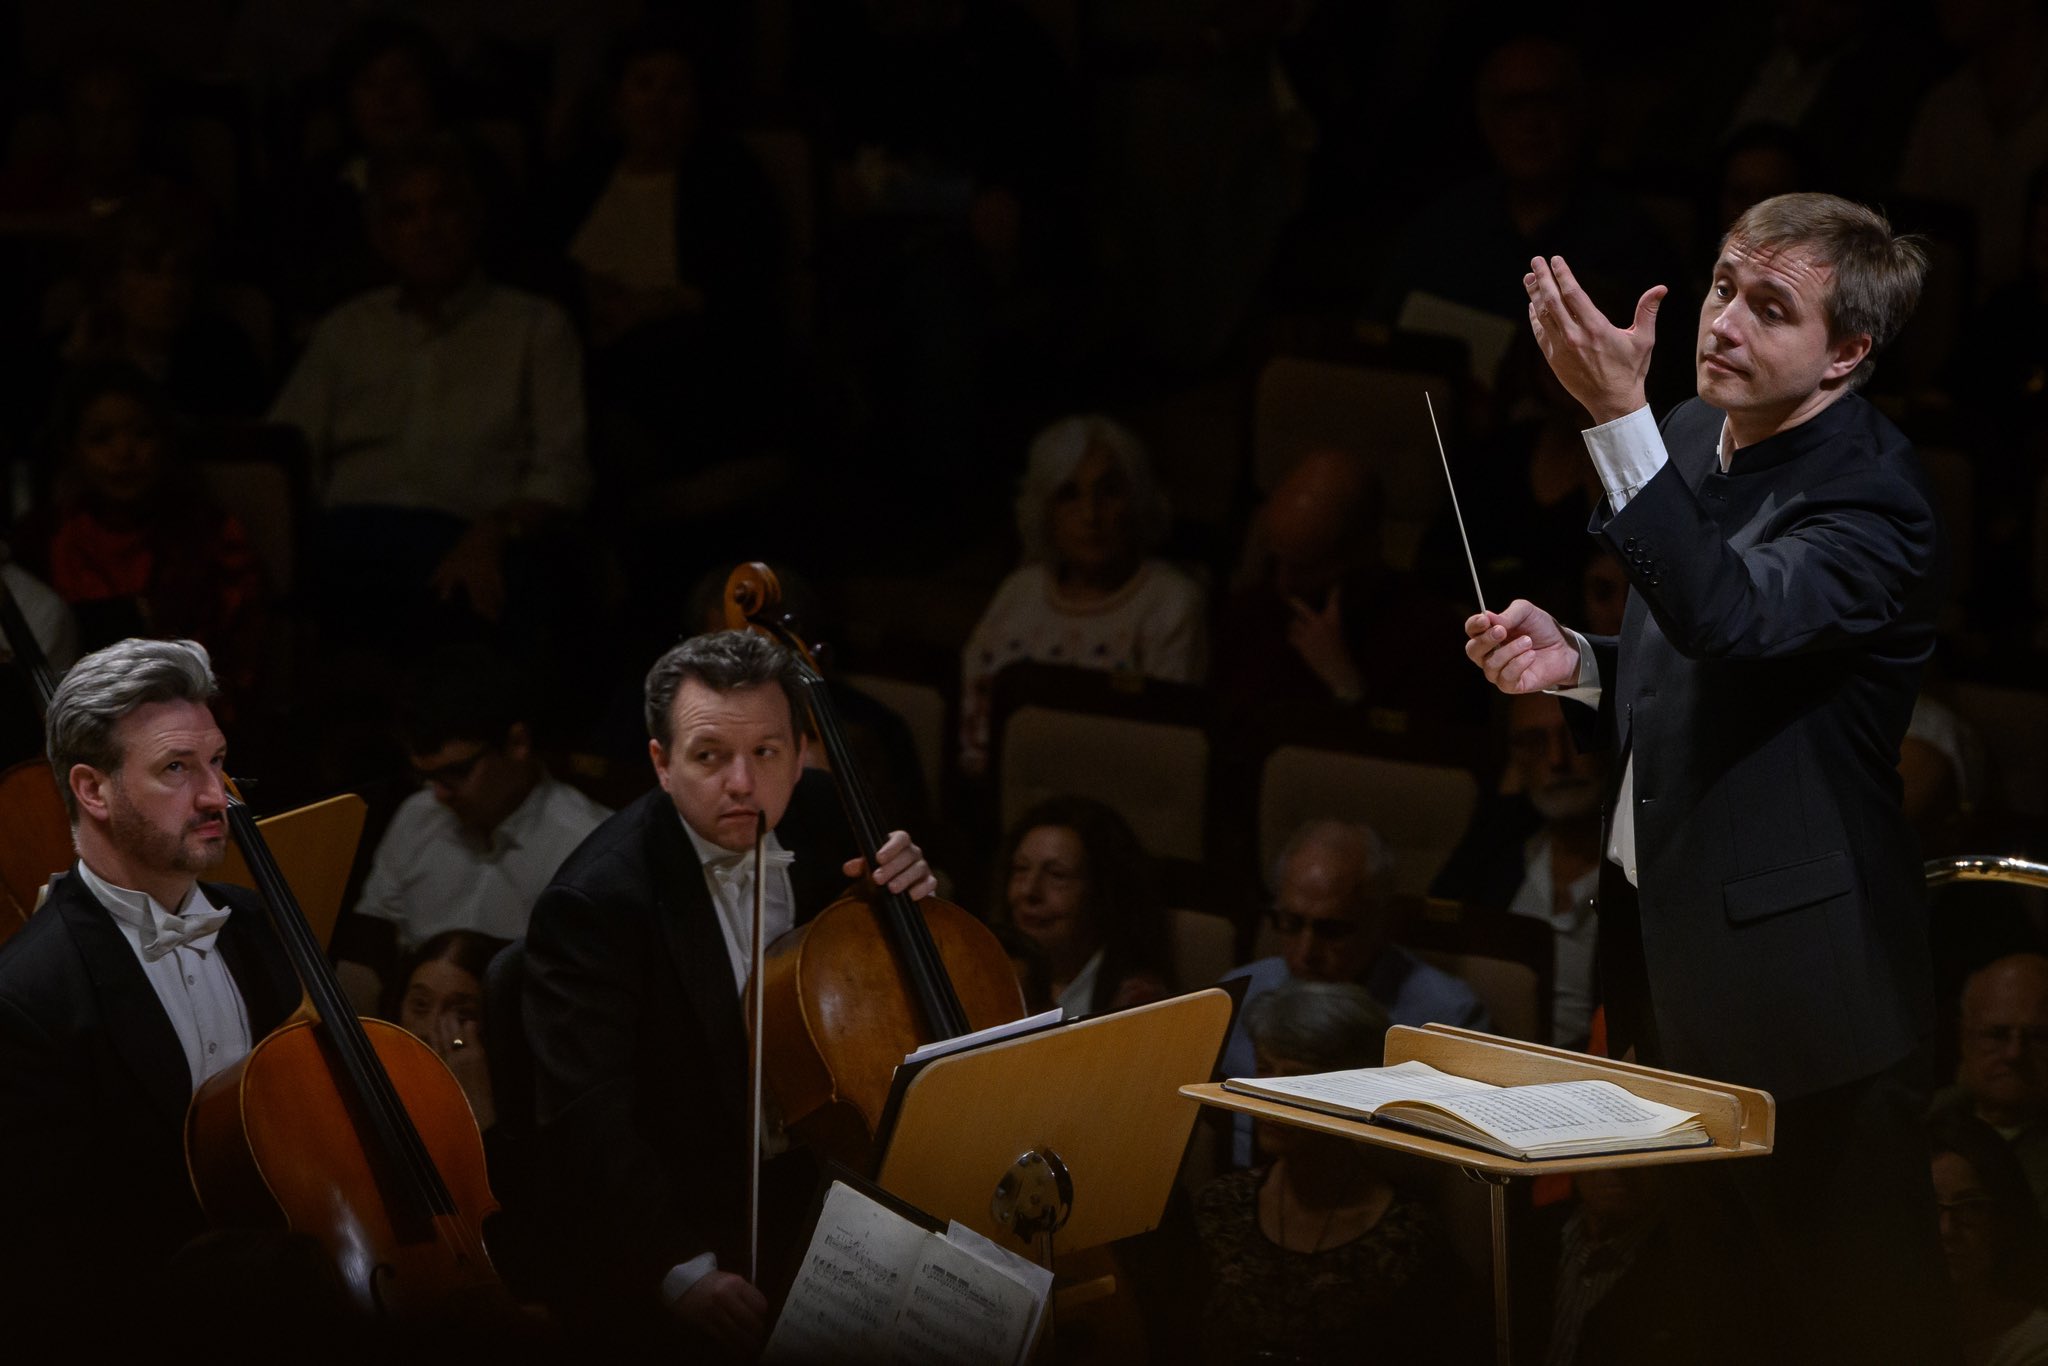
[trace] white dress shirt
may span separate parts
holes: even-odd
[[[737,989],[743,995],[751,975],[752,952],[754,852],[750,849],[737,854],[701,837],[684,822],[684,829],[698,855],[728,953]],[[765,838],[767,880],[763,902],[763,928],[765,944],[771,944],[794,926],[794,896],[788,870],[795,855],[783,849],[772,830]]]
[[[751,975],[753,915],[754,855],[752,849],[737,854],[703,838],[684,821],[683,827],[700,860],[739,991],[744,996]],[[763,938],[769,945],[794,926],[794,897],[788,869],[795,855],[783,849],[772,830],[765,837],[766,882],[762,913]],[[716,1253],[707,1251],[669,1269],[661,1283],[661,1296],[671,1306],[718,1265]]]
[[[565,859],[611,812],[573,787],[544,775],[521,804],[482,842],[425,788],[403,801],[378,845],[355,912],[395,923],[400,951],[408,952],[443,930],[464,929],[507,939],[522,938],[536,901]]]
[[[1610,514],[1617,513],[1665,465],[1669,456],[1648,405],[1624,416],[1581,433],[1606,489]],[[1622,869],[1631,885],[1639,885],[1633,812],[1633,755],[1631,751],[1617,792],[1606,855]],[[1571,687],[1554,690],[1559,696],[1598,706],[1604,684],[1588,641],[1582,634],[1564,627],[1578,649],[1580,665],[1577,679]],[[1725,424],[1717,452],[1722,471],[1726,474],[1730,465]]]
[[[1566,887],[1564,908],[1560,909],[1553,879],[1553,842],[1547,831],[1531,838],[1525,847],[1525,877],[1507,908],[1509,912],[1545,922],[1552,927],[1554,952],[1552,1044],[1577,1049],[1587,1040],[1594,1003],[1593,991],[1597,940],[1597,920],[1593,912],[1599,872],[1596,865]]]
[[[343,304],[321,320],[272,411],[270,420],[297,426],[307,438],[325,507],[382,506],[440,510],[472,521],[513,500],[534,500],[578,510],[589,490],[580,348],[568,315],[548,300],[478,278],[429,318],[406,306],[395,286],[376,289]]]
[[[130,946],[158,998],[182,1046],[195,1090],[203,1080],[233,1065],[249,1052],[252,1044],[245,1004],[229,969],[216,948],[216,937],[231,911],[213,906],[196,885],[175,914],[145,893],[113,886],[80,861],[76,868],[87,889],[109,911]]]

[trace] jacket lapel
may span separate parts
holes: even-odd
[[[702,1026],[706,1055],[718,1078],[720,1088],[733,1104],[742,1103],[745,1092],[746,1031],[726,945],[702,870],[676,811],[663,792],[652,793],[646,812],[646,846],[655,889],[654,915],[690,1006]]]
[[[71,935],[90,978],[109,1041],[145,1093],[173,1126],[181,1126],[192,1094],[191,1075],[183,1049],[151,983],[111,915],[73,874],[63,878],[45,911],[56,910]]]

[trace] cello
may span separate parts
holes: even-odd
[[[492,1266],[480,1225],[498,1207],[488,1185],[482,1137],[461,1085],[429,1046],[395,1024],[357,1017],[247,807],[231,790],[227,819],[316,1014],[302,1010],[257,1044],[245,1058],[200,1085],[185,1118],[188,1168],[202,1208],[214,1224],[289,1228],[318,1240],[338,1269],[350,1300],[363,1312],[398,1318],[511,1311],[512,1301]]]
[[[866,882],[766,948],[761,959],[759,1014],[751,1021],[763,1059],[763,1085],[784,1128],[806,1146],[858,1169],[873,1170],[875,1132],[884,1110],[895,1068],[917,1046],[1017,1019],[1025,1013],[1022,992],[1007,953],[987,926],[958,906],[932,896],[919,903]],[[782,615],[780,586],[769,567],[756,561],[734,568],[726,587],[727,625],[768,635],[789,651],[860,851],[872,869],[886,836],[815,658]]]
[[[34,910],[39,891],[52,874],[68,866],[73,856],[72,834],[68,810],[47,760],[39,756],[19,761],[0,772],[0,829],[7,831],[7,838],[0,841],[0,944],[20,929]],[[14,658],[29,676],[41,713],[46,715],[57,685],[55,673],[4,579],[0,579],[0,630],[4,630]]]

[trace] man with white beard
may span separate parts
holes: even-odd
[[[1579,752],[1571,739],[1558,698],[1536,692],[1509,698],[1507,791],[1526,799],[1480,815],[1430,891],[1479,909],[1524,915],[1550,924],[1555,937],[1551,1043],[1570,1048],[1585,1048],[1593,1010],[1597,925],[1594,909],[1600,858],[1600,799],[1606,776],[1605,752]],[[1532,831],[1527,817],[1532,809],[1539,822]]]

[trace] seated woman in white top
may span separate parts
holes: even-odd
[[[985,772],[989,740],[990,688],[995,674],[1008,664],[1024,660],[1112,671],[1132,671],[1169,682],[1200,682],[1208,666],[1204,591],[1193,579],[1150,553],[1163,539],[1170,519],[1166,498],[1152,478],[1143,445],[1129,430],[1099,414],[1064,418],[1034,438],[1015,509],[1026,562],[1002,582],[963,650],[961,765],[967,773]]]

